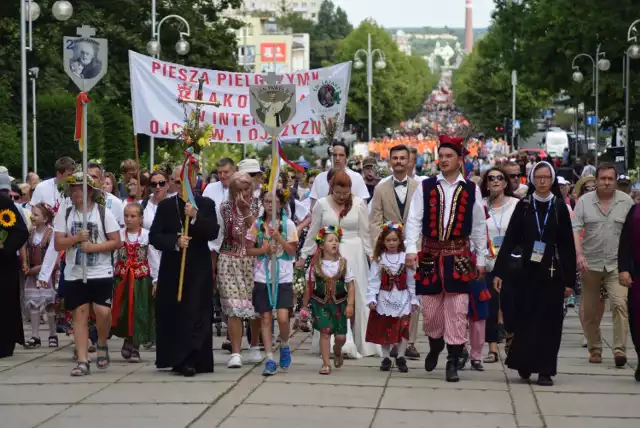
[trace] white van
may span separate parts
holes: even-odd
[[[544,139],[544,145],[546,153],[551,157],[558,157],[562,158],[565,148],[569,149],[569,140],[567,132],[557,129],[552,131],[546,132]]]

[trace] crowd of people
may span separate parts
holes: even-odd
[[[601,323],[606,299],[610,301],[614,327],[613,356],[617,367],[626,365],[629,331],[637,352],[640,348],[640,231],[640,212],[627,192],[617,189],[618,176],[614,165],[604,162],[567,180],[550,161],[519,163],[507,159],[475,164],[467,155],[464,138],[439,135],[436,172],[419,166],[422,153],[402,143],[390,148],[387,161],[389,176],[380,177],[380,159],[366,157],[359,173],[349,167],[350,147],[336,140],[328,149],[331,169],[299,171],[285,168],[275,180],[275,193],[267,189],[269,174],[256,159],[220,159],[208,180],[193,183],[195,199],[183,200],[180,169],[165,165],[145,174],[133,159],[122,162],[121,181],[94,162],[84,172],[67,156],[55,162],[56,177],[42,181],[32,172],[25,184],[15,184],[5,169],[0,169],[0,266],[8,283],[0,305],[0,318],[7,333],[0,340],[0,358],[12,355],[16,342],[29,349],[43,346],[39,331],[45,315],[48,328],[47,347],[58,347],[58,330],[66,319],[74,339],[72,376],[89,376],[93,357],[98,369],[107,369],[111,362],[108,337],[122,338],[121,358],[132,363],[141,362],[140,347],[156,348],[156,365],[189,376],[213,371],[212,325],[219,312],[227,328],[228,368],[264,362],[263,375],[270,376],[293,365],[289,341],[292,329],[313,330],[312,352],[321,356],[320,374],[328,375],[349,359],[380,357],[380,370],[408,372],[407,359],[421,359],[415,345],[420,324],[429,342],[424,369],[433,372],[446,348],[446,381],[459,382],[461,368],[483,371],[485,365],[500,361],[498,343],[505,341],[506,365],[526,380],[536,373],[538,385],[553,386],[567,305],[578,304],[590,363],[602,363]],[[23,322],[31,323],[31,337],[25,337]],[[246,333],[250,348],[243,353],[242,340]],[[86,178],[88,199],[83,201],[83,182]]]

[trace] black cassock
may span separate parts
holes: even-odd
[[[2,276],[0,280],[0,325],[2,329],[0,336],[0,358],[12,356],[16,343],[24,345],[24,335],[21,310],[19,277],[20,273],[20,265],[17,252],[27,241],[29,234],[25,223],[13,201],[4,195],[0,195],[0,211],[9,210],[16,216],[16,222],[13,226],[6,229],[8,235],[0,252],[0,272]]]
[[[574,286],[576,275],[576,256],[570,214],[565,204],[556,197],[555,203],[535,201],[536,213],[532,197],[526,197],[532,202],[520,201],[516,207],[512,216],[494,268],[494,276],[511,279],[505,283],[510,287],[508,292],[512,299],[509,303],[514,306],[508,310],[513,314],[513,328],[514,338],[506,361],[507,367],[529,373],[538,373],[549,376],[555,376],[557,371],[557,357],[561,342],[564,313],[564,288]],[[510,254],[521,245],[523,266],[522,271],[509,278]],[[544,254],[541,262],[530,261],[535,241],[546,242]],[[544,234],[541,240],[536,221],[536,214]],[[550,205],[552,209],[548,215],[546,227],[542,227]]]
[[[179,370],[186,364],[194,367],[198,373],[213,372],[212,316],[213,306],[213,286],[211,254],[207,242],[216,239],[219,230],[213,200],[196,196],[195,201],[198,207],[198,212],[195,223],[189,225],[189,235],[191,239],[187,253],[183,287],[182,301],[178,303],[177,298],[182,252],[177,250],[176,242],[186,220],[184,210],[185,202],[176,196],[164,200],[159,204],[150,231],[150,243],[162,253],[159,271],[156,299],[156,368],[171,368]]]

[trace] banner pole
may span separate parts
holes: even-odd
[[[88,182],[87,178],[88,168],[88,136],[87,131],[88,109],[88,103],[84,102],[82,107],[83,111],[82,136],[83,153],[82,158],[83,180],[83,230],[88,230]],[[87,255],[83,250],[82,255],[82,267],[83,283],[87,284]]]
[[[277,254],[273,253],[271,256],[271,281],[273,304],[273,309],[277,308],[277,290],[279,278],[276,277],[277,271]],[[277,234],[279,230],[276,219],[277,212],[276,207],[276,202],[277,196],[276,196],[278,177],[274,175],[273,179],[272,194],[272,228]],[[272,159],[277,159],[278,155],[278,149],[279,141],[277,137],[272,137]],[[279,168],[275,168],[277,169],[270,174],[275,174],[279,172]],[[271,237],[272,244],[275,244],[275,238]],[[279,164],[279,158],[278,160],[278,166]]]

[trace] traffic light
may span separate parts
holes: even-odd
[[[513,123],[512,119],[505,119],[504,124],[505,133],[509,136],[513,135],[512,134],[512,129]]]
[[[496,132],[500,133],[504,133],[504,127],[502,126],[497,126],[495,129]]]

